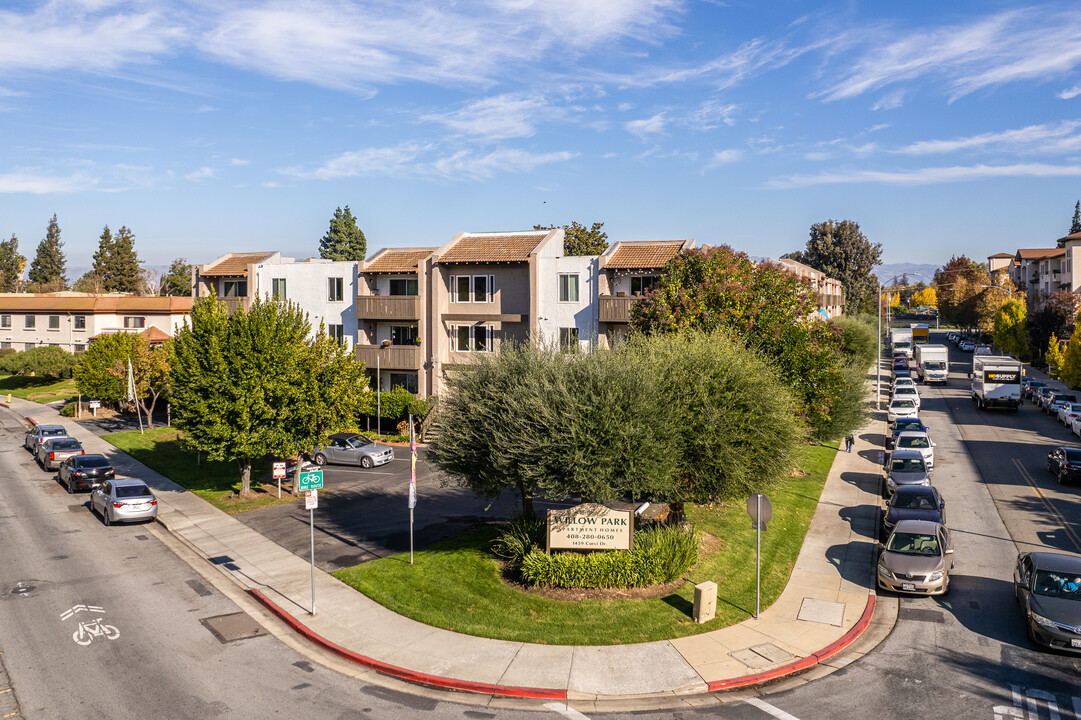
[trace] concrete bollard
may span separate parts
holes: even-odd
[[[700,624],[705,623],[715,618],[717,595],[717,583],[710,581],[706,581],[695,586],[693,608],[693,620]]]

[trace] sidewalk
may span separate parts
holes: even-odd
[[[311,615],[311,569],[310,564],[125,454],[50,407],[15,398],[12,410],[39,423],[63,423],[88,451],[109,455],[119,474],[143,478],[160,500],[158,522],[311,642],[346,659],[385,674],[422,685],[500,697],[541,698],[573,702],[578,709],[598,708],[613,701],[677,698],[754,685],[816,667],[840,667],[852,660],[852,651],[838,658],[868,627],[876,607],[874,576],[877,545],[882,420],[871,421],[858,435],[854,453],[838,452],[791,577],[780,598],[756,619],[693,637],[627,646],[549,646],[477,638],[427,626],[391,612],[322,571],[315,569],[316,615]]]

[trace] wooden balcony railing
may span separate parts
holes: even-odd
[[[367,320],[418,320],[421,316],[421,305],[419,296],[386,296],[358,295],[356,306],[357,318]]]
[[[631,319],[631,309],[634,303],[638,302],[642,298],[629,296],[619,296],[601,295],[599,298],[599,321],[610,323],[629,323]]]
[[[356,345],[356,356],[359,361],[363,362],[368,370],[373,370],[378,367],[382,370],[420,370],[422,362],[421,345],[394,345],[384,348],[380,345]]]
[[[219,297],[218,300],[225,304],[227,311],[230,315],[235,313],[241,307],[245,310],[249,310],[251,305],[251,299],[247,297]]]

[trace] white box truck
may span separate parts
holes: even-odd
[[[1022,362],[1010,357],[987,355],[980,355],[973,358],[972,386],[972,397],[981,409],[992,407],[1005,407],[1014,411],[1018,409],[1021,400],[1020,385],[1022,374]]]
[[[946,383],[948,379],[948,349],[945,345],[929,344],[917,344],[914,348],[914,359],[917,370],[917,376],[923,383],[937,382]]]
[[[912,345],[913,336],[911,327],[904,327],[902,328],[892,328],[890,332],[892,352],[903,351],[908,359],[913,358]]]

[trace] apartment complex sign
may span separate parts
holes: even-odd
[[[549,510],[547,518],[547,551],[558,550],[630,550],[633,546],[633,518],[631,510],[614,510],[599,504],[585,503],[565,510]]]

